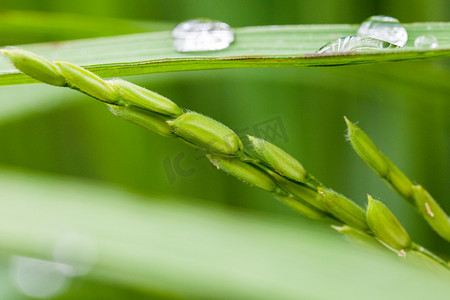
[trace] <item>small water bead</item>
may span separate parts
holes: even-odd
[[[174,44],[176,51],[181,52],[210,51],[213,51],[225,49],[234,41],[234,31],[228,24],[221,22],[208,19],[194,19],[179,24],[172,30],[172,35],[175,39]]]
[[[369,18],[364,21],[359,28],[356,35],[363,37],[369,37],[381,40],[395,45],[401,47],[405,45],[408,39],[408,35],[406,30],[400,22],[396,19],[388,16],[377,15]]]
[[[422,35],[416,38],[414,42],[414,46],[417,48],[424,49],[433,49],[438,47],[439,46],[437,38],[433,35],[428,34],[426,35]]]
[[[68,287],[70,280],[60,270],[68,266],[51,261],[21,256],[13,256],[11,259],[9,272],[14,283],[21,292],[33,298],[50,298],[62,294]]]
[[[394,48],[395,46],[387,42],[373,38],[354,36],[346,36],[338,39],[325,45],[316,52],[320,54],[323,53],[348,52],[356,52],[376,50],[382,50],[390,48]]]

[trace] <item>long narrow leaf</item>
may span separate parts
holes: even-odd
[[[170,201],[157,201],[108,187],[72,180],[33,176],[2,170],[0,178],[0,251],[6,259],[12,255],[23,255],[40,259],[53,259],[54,245],[68,234],[80,234],[90,239],[97,250],[97,262],[86,278],[126,286],[132,286],[142,291],[158,291],[195,299],[415,299],[446,299],[450,291],[449,278],[446,273],[433,274],[427,270],[409,265],[386,253],[350,247],[339,235],[316,224],[292,222],[266,217],[257,217],[242,213],[229,213],[218,208],[191,206]]]
[[[405,48],[366,53],[345,53],[329,55],[319,55],[313,54],[324,44],[343,36],[355,35],[358,25],[306,25],[250,27],[236,29],[236,41],[227,49],[220,51],[189,53],[178,53],[173,49],[171,33],[167,31],[63,42],[22,46],[26,49],[53,60],[66,60],[86,67],[103,77],[123,76],[137,74],[190,70],[226,68],[316,66],[328,66],[422,59],[450,56],[450,23],[415,23],[405,25],[408,31],[409,40]],[[17,72],[4,58],[0,62],[0,85],[7,85],[34,82],[31,78]],[[414,47],[414,38],[424,34],[433,34],[439,40],[439,47],[432,49],[418,49]]]

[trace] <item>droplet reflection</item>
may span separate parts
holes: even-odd
[[[49,298],[60,294],[65,291],[69,284],[70,277],[86,275],[92,269],[97,260],[97,249],[95,241],[87,236],[74,232],[70,232],[59,236],[54,246],[53,253],[53,261],[21,256],[14,256],[11,258],[9,271],[12,279],[18,288],[25,294],[31,297],[38,298]]]
[[[354,36],[350,36],[346,37],[340,38],[332,42],[328,43],[322,47],[316,52],[320,54],[323,53],[350,52],[358,52],[376,50],[382,50],[395,47],[395,46],[391,44],[377,39],[364,37]]]
[[[425,35],[422,35],[416,38],[414,42],[414,46],[417,48],[422,49],[433,49],[438,47],[439,46],[437,38],[433,35],[429,34]]]
[[[13,256],[11,259],[10,274],[14,282],[23,293],[31,297],[38,298],[49,298],[60,294],[65,291],[70,279],[65,276],[61,271],[68,266],[50,261],[20,256]]]
[[[363,37],[368,37],[378,39],[400,47],[403,47],[406,43],[408,39],[408,35],[406,30],[400,22],[396,19],[388,16],[377,15],[369,18],[362,23],[357,32],[357,35]]]
[[[183,52],[208,51],[213,51],[225,49],[234,41],[234,31],[228,24],[221,22],[208,19],[194,19],[179,24],[173,29],[172,34],[174,38],[174,46],[177,52]]]

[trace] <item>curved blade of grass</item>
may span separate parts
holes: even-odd
[[[96,265],[85,278],[120,286],[131,286],[145,292],[158,291],[183,298],[204,299],[376,299],[422,298],[445,299],[450,292],[448,273],[432,272],[400,262],[396,258],[366,249],[353,248],[324,228],[304,222],[300,224],[286,220],[225,211],[217,207],[181,204],[173,201],[157,201],[109,187],[71,179],[51,178],[2,170],[0,174],[0,250],[3,258],[7,259],[12,255],[21,255],[43,259],[52,259],[52,252],[56,241],[67,232],[74,232],[89,237],[96,245],[98,256]],[[422,284],[411,285],[411,281]]]
[[[83,66],[103,77],[110,77],[163,72],[208,69],[231,68],[330,66],[420,59],[442,57],[450,57],[450,23],[414,23],[405,25],[409,34],[409,40],[405,48],[365,53],[345,53],[326,55],[313,54],[324,44],[343,36],[354,35],[359,25],[305,25],[249,27],[236,29],[236,41],[227,49],[220,51],[189,53],[178,53],[173,48],[171,35],[169,31],[72,41],[21,46],[21,48],[34,52],[51,60],[67,60]],[[30,78],[18,72],[3,58],[0,62],[0,86],[35,82]],[[414,48],[414,38],[424,34],[434,34],[440,43],[438,48],[426,50]]]

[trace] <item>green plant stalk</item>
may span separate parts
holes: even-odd
[[[412,250],[421,253],[429,258],[434,261],[438,263],[448,269],[450,269],[450,267],[449,263],[444,260],[427,249],[415,243],[412,243]]]
[[[366,164],[370,166],[382,179],[408,202],[415,206],[434,231],[438,233],[441,237],[450,242],[450,219],[446,213],[426,190],[422,187],[418,185],[414,185],[411,180],[396,167],[393,162],[386,157],[378,148],[370,138],[357,126],[345,118],[347,124],[348,132],[347,136],[353,148]]]
[[[336,226],[332,225],[331,227],[335,230],[349,238],[352,241],[357,244],[369,246],[371,247],[382,248],[382,244],[378,242],[378,240],[372,235],[364,231],[359,230],[353,227],[346,225],[340,226]]]
[[[425,256],[430,260],[432,264],[437,264],[437,266],[442,267],[447,270],[450,269],[448,263],[444,260],[430,251],[423,247],[415,243],[412,243],[408,251],[397,250],[393,248],[389,245],[382,241],[371,233],[361,231],[352,227],[345,225],[341,226],[332,226],[333,229],[344,235],[353,242],[359,245],[366,246],[375,249],[387,248],[397,253],[399,256],[408,258],[409,254],[415,252]]]
[[[105,80],[83,68],[64,62],[52,63],[31,53],[28,57],[25,51],[20,50],[21,60],[14,60],[16,48],[2,52],[10,57],[17,68],[25,72],[33,70],[27,74],[39,80],[42,75],[48,81],[49,71],[41,75],[39,66],[45,65],[47,69],[55,70],[54,77],[64,75],[66,84],[62,84],[58,81],[58,86],[66,86],[87,94],[94,98],[106,103],[114,114],[138,124],[157,134],[164,136],[171,136],[168,132],[169,127],[172,133],[188,143],[207,152],[207,156],[217,168],[221,169],[243,181],[273,193],[279,199],[307,217],[314,219],[323,219],[328,216],[335,221],[359,228],[370,235],[375,235],[369,229],[363,216],[364,210],[352,201],[326,188],[311,186],[309,182],[295,182],[281,176],[288,169],[290,174],[306,173],[300,162],[293,165],[300,169],[295,171],[283,165],[283,159],[288,154],[280,149],[270,146],[266,149],[260,147],[259,152],[260,158],[251,156],[243,148],[243,144],[237,135],[230,129],[224,125],[208,117],[192,112],[185,112],[168,99],[139,87],[135,89],[133,84],[129,84],[122,81],[117,85],[118,80]],[[293,193],[281,181],[287,181],[303,189],[301,193]],[[274,171],[269,169],[261,163],[261,156],[270,158],[265,161]],[[119,87],[126,87],[125,93]],[[138,95],[145,95],[137,101]],[[289,162],[296,160],[289,156]],[[166,110],[169,102],[170,109]]]
[[[286,205],[303,215],[311,219],[315,220],[331,222],[336,222],[336,220],[328,215],[310,206],[299,201],[292,195],[285,196],[279,195],[275,195],[275,198],[279,200]]]
[[[419,185],[413,185],[413,197],[416,205],[419,211],[425,219],[436,232],[441,236],[448,241],[450,241],[450,219],[445,212],[439,205],[435,200],[423,187]]]

